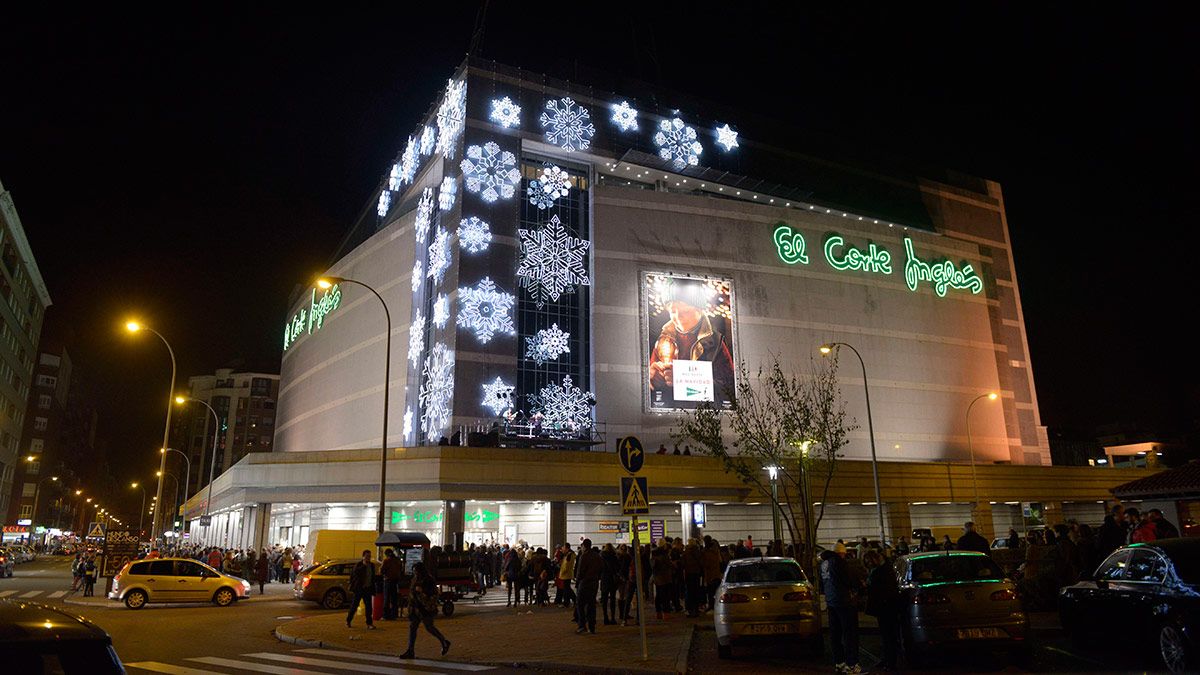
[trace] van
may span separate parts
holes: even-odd
[[[344,530],[323,529],[311,531],[306,545],[302,565],[306,567],[331,559],[359,559],[363,550],[375,551],[377,533],[372,530]]]

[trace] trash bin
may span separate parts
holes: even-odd
[[[386,596],[384,592],[382,580],[377,580],[375,586],[375,591],[372,597],[372,621],[378,621],[382,619],[386,600]]]

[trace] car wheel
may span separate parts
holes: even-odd
[[[341,608],[345,602],[345,594],[341,589],[335,588],[329,590],[324,596],[321,603],[322,607],[332,610],[336,610]]]
[[[731,659],[733,656],[732,645],[723,645],[718,642],[717,649],[718,657],[722,659]]]
[[[442,606],[442,612],[443,616],[447,618],[452,617],[455,611],[454,603],[450,601],[445,601]]]
[[[142,608],[146,603],[148,599],[146,593],[140,590],[133,590],[126,594],[124,601],[127,608],[136,610]]]
[[[1181,673],[1190,670],[1193,665],[1194,656],[1191,651],[1187,638],[1176,624],[1166,624],[1160,628],[1159,637],[1160,654],[1164,664],[1171,673]]]
[[[214,604],[223,607],[231,605],[236,599],[236,595],[233,590],[227,587],[218,589],[214,594],[213,599]]]

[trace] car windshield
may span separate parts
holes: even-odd
[[[804,575],[798,564],[793,561],[765,561],[753,563],[731,566],[726,577],[726,583],[792,583],[805,581]]]
[[[1003,579],[1003,573],[987,555],[952,554],[946,555],[937,555],[917,557],[910,560],[910,579],[917,584],[923,584],[997,580]]]

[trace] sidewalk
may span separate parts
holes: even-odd
[[[59,601],[65,604],[95,607],[123,608],[124,606],[121,602],[108,599],[102,584],[97,584],[95,588],[95,595],[91,597],[83,597],[81,590],[63,597]],[[238,602],[262,602],[294,600],[292,584],[271,583],[264,586],[265,593],[260,596],[257,584],[252,585],[250,598]],[[181,603],[166,603],[162,606],[168,606]]]
[[[665,622],[650,620],[647,625],[648,660],[642,661],[638,627],[597,626],[597,634],[577,635],[570,610],[552,606],[477,612],[460,612],[448,619],[438,617],[436,625],[452,643],[447,660],[505,666],[530,666],[584,672],[685,673],[694,624],[713,621],[710,614],[691,621],[678,615]],[[357,616],[351,629],[345,627],[345,613],[338,611],[292,621],[277,627],[274,634],[282,641],[300,645],[397,656],[407,645],[408,619],[376,622],[377,630],[366,630],[362,616]],[[419,658],[438,659],[439,645],[422,627],[417,637],[416,652]]]

